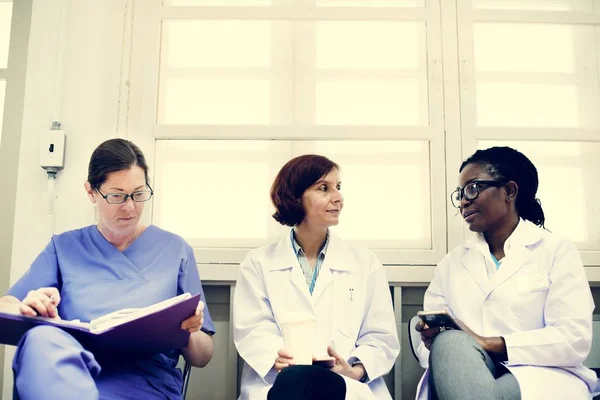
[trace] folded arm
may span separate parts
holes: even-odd
[[[189,364],[195,367],[202,367],[206,366],[213,356],[214,346],[212,336],[200,330],[191,334],[188,344],[185,348],[182,349],[182,355]]]

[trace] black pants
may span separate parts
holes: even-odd
[[[267,400],[344,400],[346,393],[346,386],[344,380],[340,375],[320,366],[302,365],[297,366],[291,366],[284,369],[279,373],[272,388],[270,390],[268,394]]]

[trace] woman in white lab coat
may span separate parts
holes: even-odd
[[[526,156],[509,147],[495,147],[478,151],[460,166],[459,188],[452,194],[452,201],[475,235],[470,239],[450,252],[439,264],[424,299],[424,310],[447,310],[456,320],[462,331],[431,328],[421,322],[417,327],[423,339],[418,351],[421,364],[428,369],[421,380],[417,393],[417,399],[463,400],[480,399],[589,399],[597,380],[595,373],[582,365],[591,348],[593,301],[580,256],[571,242],[544,229],[544,214],[539,201],[535,196],[538,186],[537,169]],[[569,212],[569,196],[565,193],[565,212]]]
[[[330,231],[330,227],[338,224],[343,205],[339,167],[329,159],[316,155],[305,155],[290,160],[280,171],[271,188],[271,198],[276,210],[273,217],[282,224],[293,228],[276,243],[251,251],[240,266],[233,304],[233,335],[236,348],[244,361],[240,399],[387,399],[391,398],[382,377],[391,369],[400,350],[389,288],[383,267],[373,253],[344,241]],[[295,365],[294,355],[283,346],[282,322],[303,314],[315,319],[315,341],[313,356],[318,359],[328,358],[335,363],[331,369],[313,365]]]

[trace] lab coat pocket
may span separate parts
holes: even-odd
[[[544,308],[548,291],[550,287],[550,281],[545,273],[535,273],[516,278],[516,290],[518,294],[511,300],[514,302],[511,306],[514,315],[517,317],[519,326],[524,330],[530,330],[539,329],[544,326],[544,322],[543,318],[544,312]]]
[[[346,337],[356,339],[358,336],[359,331],[364,312],[364,302],[361,295],[362,294],[360,289],[351,286],[349,289],[343,292],[349,293],[345,296],[342,296],[340,303],[338,330]]]
[[[347,311],[344,318],[340,320],[337,329],[340,335],[337,335],[341,341],[348,343],[346,347],[350,347],[350,352],[355,346],[356,342],[358,338],[360,326],[360,318],[358,318],[356,314],[356,310],[352,307],[348,306],[345,311]]]
[[[347,323],[337,328],[339,329],[338,330],[344,337],[349,339],[356,340],[358,336],[358,328],[357,324],[351,323],[353,324]]]
[[[344,359],[348,359],[353,350],[356,348],[356,345],[358,330],[356,330],[356,333],[351,333],[346,329],[339,327],[332,344],[337,353]]]
[[[363,316],[363,312],[361,308],[363,303],[360,300],[360,296],[355,289],[352,298],[343,299],[338,316],[336,345],[338,353],[344,357],[348,357],[351,352],[356,346]]]
[[[541,272],[537,273],[523,276],[517,278],[516,281],[517,290],[519,294],[524,295],[534,292],[543,291],[548,290],[550,285],[550,281],[545,273]]]

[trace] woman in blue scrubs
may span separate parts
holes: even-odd
[[[98,224],[53,236],[50,242],[19,281],[0,300],[0,310],[30,315],[87,321],[123,308],[144,307],[187,292],[204,296],[192,249],[181,237],[152,225],[146,226],[139,224],[145,202],[151,199],[153,192],[148,182],[148,168],[141,150],[132,142],[121,139],[111,139],[98,146],[91,157],[85,189],[90,200],[97,208]],[[117,355],[93,354],[84,348],[72,336],[57,328],[46,326],[32,329],[20,341],[13,363],[16,398],[41,400],[46,399],[181,399],[182,375],[176,367],[180,354],[193,366],[204,367],[213,355],[213,335],[215,330],[208,310],[201,301],[195,314],[183,322],[181,327],[191,333],[187,346],[179,350],[159,354],[147,359],[135,360]]]

